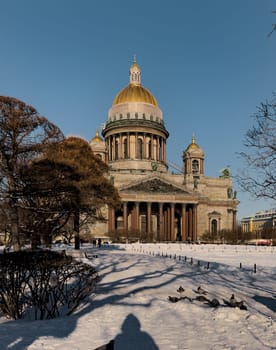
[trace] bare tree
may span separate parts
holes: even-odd
[[[275,23],[273,24],[272,25],[272,29],[269,33],[268,36],[271,36],[274,31],[276,31],[276,23]],[[272,11],[272,13],[276,14],[276,11]]]
[[[276,200],[276,96],[275,94],[270,102],[261,103],[254,117],[256,125],[248,130],[245,136],[244,144],[247,148],[249,152],[243,152],[239,154],[245,160],[245,169],[236,177],[239,185],[244,190],[248,192],[257,198],[264,198]]]
[[[7,218],[10,223],[11,239],[15,250],[20,250],[19,213],[19,209],[22,205],[23,191],[24,184],[20,175],[23,168],[36,158],[39,158],[51,144],[62,140],[64,137],[60,129],[44,117],[39,115],[35,108],[15,98],[0,96],[0,195],[1,205],[5,206],[8,218]]]

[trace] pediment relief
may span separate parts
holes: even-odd
[[[214,216],[221,216],[221,213],[220,213],[216,211],[212,211],[214,212],[210,212],[208,215],[209,217]]]
[[[156,193],[177,194],[188,194],[188,192],[172,184],[163,181],[157,178],[156,178],[149,180],[135,184],[125,187],[120,190],[123,192],[133,192],[138,193],[136,192],[151,193]]]

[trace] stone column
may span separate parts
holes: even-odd
[[[193,213],[192,208],[189,208],[188,213],[188,236],[190,240],[193,240]]]
[[[130,159],[130,152],[131,154],[130,145],[130,134],[128,131],[127,136],[127,158]]]
[[[146,218],[147,228],[147,236],[149,239],[149,236],[151,232],[151,202],[147,202],[147,214]]]
[[[166,149],[166,141],[167,140],[163,139],[163,149],[164,157],[163,161],[166,163],[167,156]]]
[[[138,159],[138,134],[136,131],[135,136],[135,159]]]
[[[112,151],[111,140],[109,136],[107,140],[108,148],[108,161],[111,161],[112,159]]]
[[[186,235],[187,237],[186,230],[186,204],[182,204],[182,208],[181,225],[181,238],[182,240],[186,240],[187,239]]]
[[[140,203],[139,202],[135,202],[135,209],[136,215],[135,226],[135,230],[140,231],[139,222],[139,207]]]
[[[143,159],[146,159],[147,157],[147,149],[146,145],[147,147],[146,142],[146,135],[147,134],[143,133]]]
[[[108,221],[109,231],[114,231],[115,229],[115,212],[114,208],[110,207],[109,206],[108,213]]]
[[[170,204],[171,208],[170,225],[170,240],[175,240],[175,204],[173,203]]]
[[[124,202],[123,205],[123,213],[124,229],[126,233],[128,230],[128,213],[127,209],[128,205],[128,202]]]
[[[154,159],[154,151],[153,140],[153,136],[151,133],[151,159]]]
[[[164,231],[163,226],[164,226],[163,209],[163,203],[159,203],[159,229],[157,233],[157,238],[160,242],[161,239],[164,239]]]
[[[167,216],[166,214],[167,220],[167,226],[166,224],[167,228],[166,226],[167,234],[167,240],[170,241],[171,239],[171,208],[169,205],[167,208]]]
[[[196,203],[193,207],[193,240],[197,240],[197,206]]]
[[[157,137],[156,142],[157,147],[156,145],[157,148],[157,159],[159,162],[160,158],[160,137]]]
[[[166,208],[163,215],[163,228],[164,236],[164,240],[168,240],[168,208]]]
[[[122,133],[120,133],[119,136],[119,157],[117,158],[122,159],[123,159],[123,152],[122,137]]]

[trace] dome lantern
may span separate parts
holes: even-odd
[[[130,82],[130,84],[139,85],[141,85],[141,72],[140,68],[136,62],[136,56],[134,56],[134,59],[129,72]]]
[[[118,93],[113,101],[112,107],[113,106],[123,103],[136,102],[140,102],[149,104],[155,107],[159,107],[157,101],[151,92],[147,89],[141,84],[141,71],[139,66],[136,61],[136,57],[134,55],[134,59],[129,71],[129,84]]]

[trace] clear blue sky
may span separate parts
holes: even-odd
[[[193,132],[197,142],[205,153],[205,175],[218,177],[222,168],[229,165],[234,176],[244,166],[236,154],[243,150],[243,138],[247,129],[253,125],[252,115],[256,112],[256,106],[272,96],[276,89],[276,34],[267,36],[276,20],[276,15],[271,12],[276,9],[276,0],[142,0],[138,1],[120,0],[2,0],[0,11],[1,48],[0,53],[0,94],[16,97],[32,105],[43,115],[60,127],[65,135],[80,135],[89,141],[106,120],[108,111],[116,94],[128,83],[128,71],[135,53],[142,72],[142,83],[154,94],[163,113],[166,126],[170,134],[167,145],[167,158],[176,164],[182,165],[182,152],[190,142]],[[255,201],[236,187],[240,202],[238,218],[271,208],[271,203],[264,201]]]

